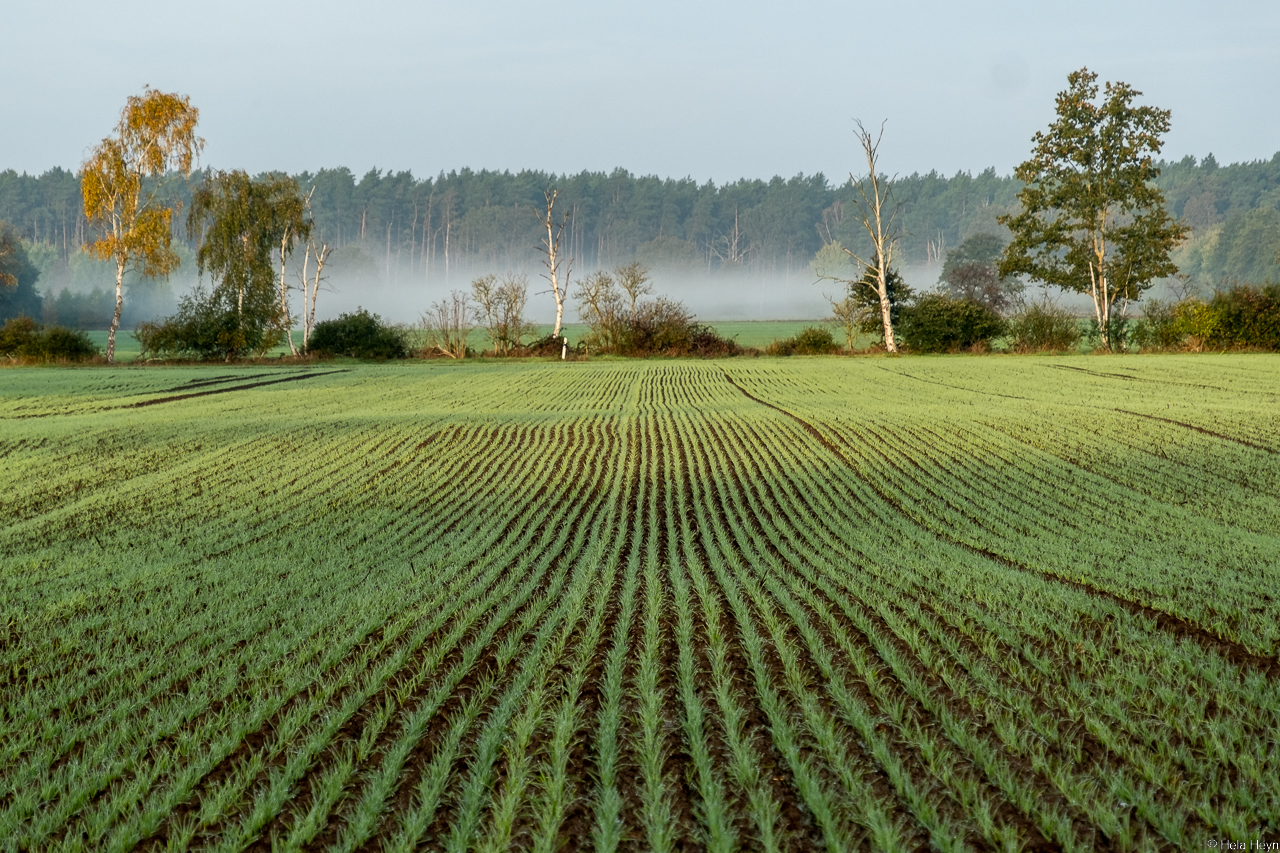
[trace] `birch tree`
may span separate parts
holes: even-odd
[[[1035,133],[1032,157],[1015,169],[1015,176],[1026,184],[1019,194],[1022,211],[997,218],[1014,233],[1000,263],[1000,276],[1021,275],[1091,296],[1097,325],[1108,351],[1124,344],[1120,332],[1129,306],[1159,278],[1174,275],[1178,270],[1169,255],[1190,230],[1171,216],[1154,181],[1160,173],[1152,158],[1162,150],[1161,136],[1170,128],[1170,111],[1132,104],[1141,93],[1124,83],[1106,83],[1104,97],[1098,101],[1097,75],[1085,68],[1068,75],[1068,89],[1057,94],[1057,118],[1044,133]]]
[[[116,268],[116,300],[106,348],[106,362],[114,363],[115,341],[123,306],[123,277],[129,268],[147,277],[165,276],[178,267],[181,260],[171,249],[171,219],[177,205],[167,205],[158,198],[161,180],[171,169],[189,177],[205,141],[195,134],[199,113],[186,96],[145,88],[142,94],[129,97],[114,132],[95,147],[81,167],[80,178],[85,217],[91,229],[100,235],[84,248],[100,260],[113,260]]]
[[[548,271],[542,275],[551,282],[552,291],[556,304],[556,318],[553,337],[560,337],[562,326],[564,304],[568,289],[573,258],[566,259],[562,250],[562,240],[569,218],[569,213],[563,213],[557,222],[554,207],[559,190],[549,187],[544,190],[545,204],[545,211],[535,210],[535,216],[546,233],[541,242],[545,257],[543,263]]]
[[[207,270],[216,280],[215,295],[234,308],[233,330],[227,333],[243,338],[242,346],[255,349],[289,335],[291,322],[283,269],[295,238],[310,234],[310,224],[304,214],[305,204],[295,180],[285,175],[253,180],[243,171],[228,172],[212,171],[193,194],[188,220],[188,234],[199,241],[197,261],[201,275]],[[274,257],[280,252],[281,271],[278,292]]]
[[[318,246],[314,240],[307,240],[303,263],[299,274],[302,286],[303,304],[302,318],[303,326],[303,349],[306,350],[309,344],[311,334],[315,327],[316,301],[321,284],[325,279],[323,270],[333,249],[325,242],[320,242]],[[309,272],[313,256],[315,260],[315,273]]]
[[[898,353],[893,324],[893,302],[890,295],[892,265],[901,235],[897,230],[897,216],[900,208],[890,203],[891,183],[878,173],[878,150],[883,134],[883,124],[875,137],[858,121],[857,134],[867,162],[868,172],[864,178],[856,179],[850,174],[850,180],[860,195],[855,201],[860,219],[871,241],[872,253],[869,261],[847,247],[843,250],[865,270],[864,281],[873,288],[878,299],[885,348],[888,353]]]
[[[276,183],[271,208],[274,229],[280,231],[279,254],[279,292],[281,312],[287,326],[286,335],[292,355],[297,356],[298,351],[291,334],[292,320],[288,302],[287,263],[299,241],[308,242],[313,228],[309,205],[311,192],[303,196],[295,179],[286,177]],[[304,313],[306,309],[305,279],[304,275]],[[304,327],[304,348],[307,331]]]

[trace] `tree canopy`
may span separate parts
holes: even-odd
[[[16,229],[8,223],[0,222],[0,322],[20,316],[35,317],[39,315],[42,304],[41,296],[34,287],[40,273],[31,262]]]
[[[958,246],[947,253],[939,279],[942,292],[952,298],[976,303],[998,314],[1009,311],[1020,301],[1023,285],[1017,278],[1000,276],[998,268],[1006,242],[996,234],[980,233],[971,236]]]
[[[658,270],[718,271],[735,268],[719,256],[729,254],[722,238],[739,229],[744,258],[737,268],[756,273],[803,269],[826,242],[838,241],[861,253],[850,210],[852,186],[810,176],[715,183],[637,175],[621,170],[560,175],[463,169],[423,178],[408,172],[373,170],[361,175],[343,167],[296,175],[302,193],[312,192],[317,238],[336,250],[331,269],[337,277],[383,278],[403,283],[444,277],[446,238],[450,265],[464,280],[500,269],[533,270],[538,263],[536,223],[528,212],[549,180],[558,186],[571,213],[569,240],[576,269],[608,268],[636,260]],[[1193,228],[1190,241],[1173,255],[1181,270],[1210,285],[1225,277],[1247,281],[1280,280],[1280,236],[1248,216],[1255,210],[1280,210],[1280,156],[1250,162],[1220,165],[1212,156],[1156,161],[1155,184],[1165,196],[1168,210]],[[939,261],[973,234],[990,233],[1009,239],[997,216],[1015,211],[1020,181],[991,169],[947,176],[932,172],[898,176],[893,183],[904,229],[898,260],[905,266]],[[0,220],[10,221],[30,247],[32,262],[41,270],[40,291],[54,297],[64,286],[79,290],[106,282],[107,273],[79,249],[89,238],[76,174],[57,167],[37,176],[0,170]],[[143,183],[165,206],[187,205],[204,176],[197,170],[190,181],[144,178]],[[174,222],[175,251],[188,250],[179,222]],[[144,306],[127,289],[126,314]]]
[[[116,304],[108,338],[106,361],[114,361],[115,338],[123,305],[123,276],[130,266],[149,278],[168,274],[181,260],[171,249],[173,206],[158,198],[154,182],[146,183],[145,178],[159,179],[171,169],[189,175],[204,143],[195,133],[199,112],[185,96],[146,88],[141,96],[129,96],[113,135],[103,139],[82,166],[80,187],[85,221],[99,236],[85,246],[97,259],[114,261],[116,268]]]
[[[1140,93],[1125,83],[1107,83],[1100,101],[1096,74],[1083,68],[1068,75],[1068,89],[1057,95],[1057,118],[1046,131],[1035,133],[1032,157],[1017,168],[1014,175],[1025,184],[1018,196],[1022,210],[998,218],[1014,234],[999,267],[1000,276],[1020,275],[1091,296],[1103,341],[1110,350],[1116,343],[1115,319],[1123,319],[1128,304],[1137,299],[1156,279],[1178,272],[1169,255],[1190,230],[1169,213],[1163,195],[1153,182],[1160,172],[1154,161],[1170,124],[1170,111],[1148,106],[1133,106]]]
[[[272,176],[254,181],[244,171],[210,172],[193,195],[188,220],[188,234],[198,242],[197,262],[201,275],[208,271],[215,282],[210,291],[201,290],[183,303],[176,320],[188,326],[217,330],[202,337],[217,344],[207,350],[229,358],[248,352],[264,352],[283,339],[290,325],[287,309],[276,290],[275,252],[282,250],[290,234],[303,234],[309,227],[296,181],[286,176]],[[184,346],[187,351],[203,351],[199,346]]]

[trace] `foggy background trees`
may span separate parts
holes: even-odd
[[[733,273],[789,281],[822,305],[808,265],[825,244],[836,241],[857,251],[869,250],[857,219],[849,215],[855,191],[849,183],[835,185],[822,175],[739,181],[727,184],[634,175],[624,170],[556,176],[536,170],[516,173],[466,169],[421,179],[409,173],[372,170],[361,177],[340,167],[295,176],[304,195],[310,191],[316,238],[333,250],[324,273],[344,292],[360,281],[431,290],[399,320],[412,320],[426,303],[482,274],[538,270],[539,224],[529,211],[545,204],[542,191],[552,182],[559,190],[557,210],[569,213],[564,250],[583,274],[637,260],[667,280]],[[1280,280],[1280,156],[1267,160],[1221,167],[1212,156],[1161,163],[1157,181],[1172,214],[1192,227],[1191,239],[1173,254],[1181,271],[1211,286],[1221,279],[1248,281]],[[0,220],[12,223],[37,271],[45,321],[105,329],[114,310],[113,277],[78,248],[87,240],[77,179],[68,169],[53,169],[39,176],[0,171]],[[983,232],[1009,239],[995,217],[1013,211],[1022,183],[989,170],[946,177],[935,172],[896,177],[893,195],[902,202],[899,259],[903,270],[930,264],[935,271],[927,277],[907,277],[916,288],[933,287],[938,267],[966,238]],[[186,281],[148,281],[126,274],[124,326],[172,311]],[[198,171],[189,182],[171,180],[160,191],[160,197],[190,203],[190,193],[204,178]],[[176,226],[173,250],[183,258],[183,268],[194,274],[193,248]],[[531,296],[531,308],[541,310],[546,297]],[[353,291],[350,308],[369,298]]]

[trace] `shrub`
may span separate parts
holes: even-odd
[[[1213,318],[1206,332],[1205,341],[1210,348],[1257,348],[1275,351],[1280,349],[1280,284],[1270,283],[1260,286],[1236,285],[1216,293],[1208,304],[1208,314]],[[1188,319],[1194,316],[1194,309],[1188,309]]]
[[[1188,350],[1248,348],[1280,350],[1280,284],[1269,283],[1261,286],[1234,285],[1215,294],[1209,302],[1196,299],[1186,299],[1173,304],[1152,300],[1144,304],[1144,317],[1136,325],[1131,339],[1145,350]]]
[[[180,299],[177,314],[157,322],[143,322],[136,327],[134,334],[142,346],[143,357],[190,357],[199,359],[222,358],[229,361],[246,353],[262,355],[283,341],[286,331],[281,324],[279,308],[274,295],[251,289],[245,291],[243,304],[238,304],[235,293],[224,287],[210,291],[198,287]]]
[[[1079,348],[1082,333],[1077,319],[1064,309],[1046,300],[1029,305],[1009,322],[1007,328],[1011,350],[1022,353],[1046,351],[1070,351]]]
[[[682,303],[660,297],[653,300],[639,303],[634,317],[624,329],[619,350],[627,355],[640,356],[662,355],[673,356],[699,356],[706,357],[736,355],[740,350],[735,341],[721,337],[712,327],[697,323]]]
[[[44,328],[41,344],[44,357],[51,360],[83,361],[98,355],[99,350],[83,330],[74,330],[58,325]]]
[[[519,355],[536,357],[561,356],[564,344],[564,339],[563,335],[559,337],[549,334],[522,345],[519,349],[515,351]]]
[[[877,278],[873,267],[868,267],[859,281],[850,285],[850,296],[858,307],[863,309],[860,330],[865,333],[883,335],[883,321],[877,286]],[[890,305],[890,322],[896,330],[900,317],[902,308],[909,302],[913,294],[911,289],[896,269],[890,268],[886,276],[887,294]]]
[[[72,330],[61,326],[44,327],[28,317],[23,316],[10,319],[0,329],[0,354],[13,360],[60,361],[83,361],[97,355],[99,351],[83,331]]]
[[[951,352],[989,345],[991,339],[1004,333],[1005,323],[996,312],[989,307],[972,300],[954,298],[940,294],[927,294],[902,309],[899,328],[908,347],[918,352]]]
[[[696,322],[692,313],[680,302],[663,297],[643,299],[651,290],[647,283],[647,269],[639,264],[631,264],[609,272],[599,271],[585,278],[575,292],[580,316],[592,329],[583,342],[587,348],[599,352],[641,357],[658,355],[711,357],[737,355],[742,351],[735,341],[721,337],[712,327]],[[558,344],[553,352],[546,352],[548,339],[532,342],[526,349],[527,354],[560,354]]]
[[[1131,328],[1134,324],[1131,318],[1117,314],[1112,314],[1109,319],[1109,334],[1104,337],[1101,331],[1101,327],[1096,318],[1089,318],[1086,328],[1081,337],[1089,349],[1099,351],[1112,351],[1111,347],[1115,347],[1119,351],[1127,351],[1131,336]],[[1112,343],[1109,347],[1108,340]]]
[[[343,313],[338,319],[317,322],[306,345],[309,352],[358,358],[386,359],[407,357],[408,351],[403,330],[384,324],[378,314],[371,314],[362,307],[354,313]]]
[[[1186,335],[1180,324],[1176,304],[1152,298],[1143,303],[1143,316],[1134,323],[1129,339],[1143,351],[1158,351],[1178,349],[1182,348]]]
[[[793,337],[772,342],[765,350],[766,354],[778,356],[831,354],[839,351],[840,347],[836,342],[830,330],[818,327],[805,327]]]

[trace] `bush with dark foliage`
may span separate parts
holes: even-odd
[[[180,299],[177,314],[157,322],[143,322],[136,327],[134,336],[142,345],[143,357],[212,359],[221,358],[228,361],[249,354],[261,356],[284,340],[285,331],[275,294],[258,289],[245,290],[243,301],[237,301],[235,292],[223,286],[210,291],[198,286]]]
[[[1005,323],[996,312],[986,305],[973,300],[952,298],[941,294],[931,293],[922,296],[902,309],[898,328],[910,350],[923,353],[952,352],[989,347],[991,339],[1004,333]]]
[[[1049,351],[1064,352],[1078,350],[1082,335],[1080,325],[1077,318],[1061,307],[1045,300],[1029,304],[1008,322],[1007,331],[1010,349],[1015,352],[1023,353]]]
[[[333,320],[322,321],[316,324],[307,343],[308,352],[317,354],[379,360],[403,358],[409,354],[404,331],[384,323],[381,317],[361,308],[354,313],[345,313]]]
[[[1237,284],[1215,294],[1207,305],[1214,320],[1213,332],[1207,339],[1208,346],[1217,349],[1242,348],[1251,349],[1280,350],[1280,283],[1269,283],[1259,286]]]
[[[510,353],[514,355],[537,357],[561,356],[564,343],[563,335],[559,337],[549,334],[535,340],[511,348]]]
[[[767,355],[781,356],[802,355],[819,355],[837,353],[840,349],[830,330],[818,327],[804,327],[795,337],[774,341],[764,350]]]
[[[1144,304],[1143,316],[1135,325],[1131,339],[1144,351],[1173,350],[1193,350],[1260,349],[1274,351],[1280,350],[1280,284],[1275,283],[1253,286],[1236,283],[1219,291],[1207,302],[1190,297],[1173,304],[1151,300]]]
[[[1143,304],[1143,316],[1135,322],[1128,339],[1144,352],[1172,350],[1182,349],[1186,334],[1181,325],[1176,303],[1154,299],[1147,299]]]
[[[721,337],[712,327],[695,322],[694,317],[682,303],[660,297],[639,304],[635,317],[624,326],[619,349],[624,354],[634,356],[651,356],[655,355],[712,357],[737,355],[741,350],[735,341]]]
[[[864,309],[864,318],[860,326],[862,332],[870,334],[883,334],[883,322],[877,287],[878,285],[874,266],[865,268],[862,278],[849,284],[849,293],[858,307]],[[886,274],[887,294],[890,305],[890,320],[893,327],[897,328],[902,308],[908,303],[912,296],[912,290],[895,268],[890,268]],[[878,256],[873,258],[873,264],[878,263]]]
[[[11,360],[48,361],[83,361],[98,355],[99,351],[83,331],[71,330],[61,326],[44,327],[27,316],[11,318],[0,329],[0,355]]]

